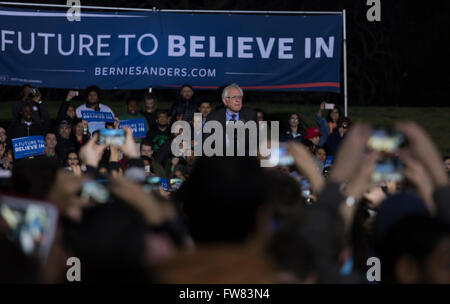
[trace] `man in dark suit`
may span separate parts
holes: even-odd
[[[238,138],[239,134],[235,129],[234,134],[234,149],[230,149],[234,151],[233,155],[242,156],[237,153],[241,144],[245,144],[245,156],[256,156],[258,139],[257,131],[258,129],[256,124],[257,118],[257,113],[251,109],[243,107],[243,90],[236,84],[232,84],[226,87],[225,87],[222,93],[222,100],[224,107],[208,115],[206,122],[213,121],[219,122],[223,130],[223,155],[231,156],[225,152],[230,145],[233,145],[232,140],[226,131],[227,125],[231,122],[235,123],[240,121],[247,125],[248,122],[254,122],[256,128],[254,137],[250,136],[249,128],[245,130],[245,138]],[[215,132],[210,133],[212,134],[205,133],[203,137],[205,139]],[[252,147],[248,147],[251,143]]]

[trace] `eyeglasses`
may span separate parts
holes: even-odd
[[[239,100],[240,102],[243,98],[243,96],[232,96],[230,97],[226,97],[226,99],[231,99],[233,101]]]

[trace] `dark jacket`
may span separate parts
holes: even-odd
[[[31,125],[29,126],[21,120],[18,119],[10,124],[8,128],[8,139],[12,140],[14,138],[18,138],[23,137],[40,135],[44,136],[45,132],[45,130],[42,124],[37,122],[33,120]]]
[[[38,123],[41,124],[44,129],[45,133],[48,129],[50,125],[50,117],[46,107],[45,103],[38,104],[30,99],[29,99],[24,101],[22,100],[14,101],[12,104],[12,114],[14,118],[15,118],[19,117],[19,113],[21,109],[24,105],[30,105],[32,110],[32,120]]]
[[[71,151],[76,151],[75,147],[74,142],[72,137],[68,139],[66,139],[62,138],[59,134],[56,134],[57,140],[57,144],[55,148],[55,151],[59,159],[64,161],[67,157],[67,154]]]
[[[222,125],[223,131],[223,155],[226,155],[226,108],[222,108],[213,112],[207,117],[206,122],[211,121],[218,121]],[[255,121],[256,124],[257,114],[254,110],[247,108],[243,107],[239,113],[239,120],[245,123],[249,121]],[[248,156],[249,154],[249,145],[250,141],[249,134],[248,130],[246,130],[245,137],[245,155]],[[215,132],[210,133],[203,133],[203,141],[212,134]],[[235,144],[237,140],[235,136]],[[235,145],[235,151],[236,149],[236,143]],[[257,142],[258,144],[258,137]],[[258,126],[257,129],[258,132]]]
[[[188,123],[192,123],[194,114],[196,112],[198,112],[198,106],[191,100],[185,100],[187,101],[183,101],[176,105],[172,106],[171,112],[172,122],[176,121],[178,116],[181,115],[181,119],[188,122]]]
[[[68,107],[71,105],[70,101],[63,101],[60,106],[58,112],[56,121],[59,122],[65,120],[69,122],[73,125],[74,125],[75,121],[75,119],[70,118],[67,114],[66,115]]]
[[[296,141],[297,142],[301,143],[305,134],[303,133],[305,132],[299,132],[298,136],[294,137],[290,130],[283,132],[280,136],[280,142]]]
[[[153,113],[150,113],[143,111],[138,112],[145,117],[147,121],[148,127],[149,129],[153,128],[157,126],[156,119],[157,121],[157,114],[159,110],[160,109],[156,109]]]
[[[332,133],[328,136],[326,144],[327,154],[328,155],[334,156],[335,155],[340,144],[340,143],[344,137],[344,136],[341,137],[339,133],[338,128],[335,128]]]

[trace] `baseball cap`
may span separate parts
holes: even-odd
[[[320,137],[322,135],[317,127],[311,127],[306,130],[306,136],[303,138],[308,139],[310,139],[316,137]]]

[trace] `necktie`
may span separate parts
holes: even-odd
[[[236,114],[232,114],[231,117],[230,121],[235,122],[236,122]]]

